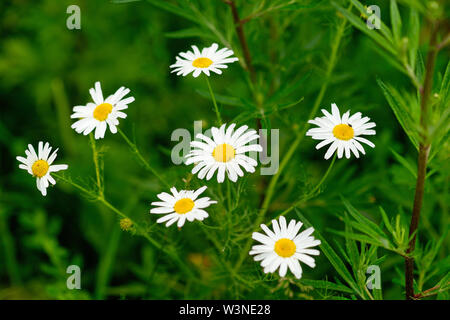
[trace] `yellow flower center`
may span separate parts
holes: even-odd
[[[216,161],[221,162],[227,162],[231,160],[235,157],[235,150],[231,145],[224,143],[225,144],[218,145],[213,151],[212,155]]]
[[[108,116],[112,111],[113,106],[111,104],[107,103],[102,103],[96,107],[93,113],[94,118],[97,120],[101,121],[105,121],[106,120]]]
[[[45,176],[48,171],[49,167],[49,164],[44,160],[37,160],[32,166],[32,171],[34,176],[36,176],[40,178],[44,176]]]
[[[337,139],[344,140],[349,140],[353,138],[354,136],[354,129],[350,126],[346,124],[338,124],[340,125],[336,125],[333,130],[333,134]]]
[[[193,66],[199,68],[206,68],[210,66],[213,62],[211,59],[203,57],[195,59],[192,63]]]
[[[189,198],[184,198],[179,200],[175,203],[174,208],[175,212],[179,214],[184,214],[190,212],[194,206],[194,201]]]
[[[276,241],[274,248],[275,252],[280,256],[285,258],[290,257],[296,252],[296,247],[295,243],[291,240],[286,238],[283,238]]]

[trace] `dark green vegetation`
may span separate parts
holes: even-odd
[[[115,1],[123,4],[103,0],[37,1],[10,0],[0,2],[0,96],[1,102],[0,137],[1,164],[0,191],[0,299],[92,299],[115,298],[140,299],[288,299],[403,299],[405,295],[405,256],[410,265],[414,256],[414,293],[417,298],[430,295],[430,299],[448,299],[449,267],[449,146],[448,141],[450,94],[449,42],[449,8],[444,1],[405,0],[401,1],[375,1],[381,7],[381,30],[368,30],[359,1],[273,0],[234,1],[243,24],[234,24],[231,4],[223,1]],[[91,101],[88,91],[98,79],[105,93],[111,94],[123,84],[137,100],[129,106],[127,119],[121,121],[120,129],[135,140],[141,154],[169,184],[180,188],[197,188],[204,183],[189,173],[192,166],[173,165],[170,159],[172,130],[185,127],[192,132],[194,120],[203,120],[204,129],[215,124],[215,115],[206,84],[203,78],[177,77],[168,70],[178,52],[190,49],[190,45],[208,46],[215,41],[234,50],[240,61],[210,79],[224,121],[280,129],[280,171],[275,177],[249,173],[230,188],[231,197],[226,198],[227,184],[219,186],[214,179],[207,183],[209,195],[220,203],[209,208],[210,217],[203,222],[188,223],[181,229],[155,224],[156,217],[149,214],[150,204],[167,187],[142,165],[119,134],[107,132],[104,140],[97,141],[105,199],[97,200],[98,189],[89,138],[77,134],[71,128],[71,107]],[[301,281],[291,276],[265,275],[248,254],[249,240],[258,220],[266,223],[295,204],[285,217],[289,220],[295,218],[311,224],[322,243],[315,270],[305,266]],[[361,112],[376,122],[377,135],[370,138],[376,146],[359,159],[337,159],[323,184],[316,189],[331,162],[323,159],[325,150],[315,150],[316,141],[304,136],[307,121],[322,108],[329,110],[333,101],[344,111]],[[60,180],[43,198],[32,177],[19,168],[15,156],[24,154],[28,142],[36,146],[40,139],[60,148],[58,162],[70,164],[64,176],[89,189],[89,195]],[[82,290],[66,289],[66,268],[74,263],[82,269]],[[77,3],[81,9],[81,30],[66,29],[66,7]],[[382,289],[368,290],[365,285],[368,265],[380,266]],[[119,217],[108,203],[138,222],[144,229],[125,233],[119,226]],[[418,224],[415,247],[408,237],[413,210]],[[238,36],[235,26],[242,26],[243,37]],[[413,209],[414,198],[424,202]],[[243,45],[243,38],[248,45],[248,56]],[[423,192],[420,187],[426,174]]]

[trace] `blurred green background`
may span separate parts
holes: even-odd
[[[150,204],[165,187],[140,166],[121,137],[107,131],[105,139],[97,142],[103,154],[106,197],[111,203],[148,227],[152,237],[175,246],[181,257],[202,280],[200,284],[184,275],[165,254],[153,248],[141,237],[122,231],[113,212],[81,195],[69,185],[61,181],[43,198],[35,186],[35,179],[19,168],[15,156],[23,155],[28,143],[35,145],[41,140],[59,148],[57,163],[69,163],[68,175],[88,185],[94,183],[95,173],[88,139],[71,129],[71,107],[91,101],[88,91],[99,80],[105,96],[122,86],[128,87],[136,100],[126,112],[129,116],[120,122],[120,128],[135,139],[144,156],[170,184],[180,188],[201,186],[202,182],[190,174],[191,167],[171,164],[170,150],[176,143],[169,138],[175,128],[186,128],[192,132],[194,120],[203,120],[204,129],[215,124],[213,108],[204,79],[171,75],[169,66],[180,51],[187,51],[191,45],[208,46],[214,42],[231,47],[243,63],[243,58],[229,7],[221,1],[183,1],[199,10],[198,24],[145,1],[117,4],[106,1],[7,0],[0,3],[0,92],[1,108],[0,131],[1,170],[0,183],[0,299],[184,299],[250,298],[259,299],[311,299],[351,297],[343,292],[331,292],[291,278],[283,281],[275,275],[258,282],[263,276],[261,267],[248,256],[239,274],[255,284],[248,287],[233,281],[218,259],[212,245],[193,222],[180,229],[154,225],[156,218],[149,214]],[[416,151],[398,123],[376,82],[377,77],[387,81],[399,90],[412,90],[408,79],[389,64],[374,50],[374,44],[362,33],[347,26],[334,73],[320,107],[328,110],[334,101],[342,110],[360,111],[376,122],[375,149],[366,148],[366,155],[359,159],[338,159],[320,194],[302,204],[300,210],[338,252],[344,239],[330,230],[344,230],[342,195],[359,210],[378,223],[380,219],[378,206],[382,205],[390,217],[400,214],[405,224],[409,223],[416,178],[393,156],[392,148],[415,167]],[[268,114],[262,119],[262,127],[280,129],[280,159],[292,142],[297,129],[305,123],[324,79],[324,69],[340,18],[329,1],[303,1],[298,6],[269,12],[246,23],[245,30],[257,77],[257,91]],[[329,165],[323,158],[324,150],[316,151],[313,139],[305,138],[281,177],[265,223],[270,225],[270,217],[289,207],[294,201],[317,183]],[[237,185],[242,196],[230,224],[225,227],[213,215],[221,216],[224,210],[220,204],[210,208],[210,218],[204,222],[218,227],[217,236],[225,243],[222,255],[233,262],[251,232],[251,223],[264,190],[258,168],[255,174],[247,174]],[[429,166],[436,172],[427,181],[419,235],[419,245],[439,240],[448,228],[448,141]],[[256,128],[254,113],[247,111],[254,106],[248,75],[242,64],[234,63],[220,76],[214,74],[210,79],[216,94],[235,98],[220,104],[223,119]],[[387,256],[380,263],[384,299],[403,298],[403,259],[380,249],[378,256]],[[303,279],[339,281],[339,276],[322,253],[316,260],[317,268],[304,267]],[[449,271],[449,242],[447,237],[435,258],[441,262],[427,280],[428,288]],[[82,290],[67,290],[65,269],[72,264],[80,265],[82,272]],[[68,30],[66,7],[75,3],[81,7],[81,30]],[[246,17],[261,4],[255,1],[236,1],[242,18]],[[435,71],[442,76],[449,59],[448,49],[439,55]],[[389,11],[389,1],[378,1],[383,14]],[[286,109],[280,108],[303,97],[303,101]],[[218,190],[214,179],[207,183],[211,190]],[[297,217],[292,212],[287,219]]]

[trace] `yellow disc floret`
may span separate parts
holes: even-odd
[[[195,203],[194,202],[194,201],[189,198],[184,198],[179,200],[175,203],[174,208],[175,212],[179,214],[184,214],[190,212],[193,208]]]
[[[225,144],[218,145],[213,151],[212,155],[216,161],[221,162],[227,162],[231,160],[235,157],[235,150],[231,145],[224,143]]]
[[[211,59],[203,57],[195,59],[192,63],[193,66],[199,68],[206,68],[210,66],[213,62]]]
[[[122,220],[121,218],[119,225],[120,223],[120,228],[125,231],[129,231],[133,225],[133,222],[128,218],[123,218]]]
[[[288,258],[286,257],[291,257],[296,251],[296,247],[295,243],[291,240],[286,238],[282,238],[275,242],[274,251],[281,257]]]
[[[93,113],[93,117],[97,120],[100,121],[104,121],[106,120],[108,116],[112,111],[113,106],[111,104],[107,103],[102,103],[96,107]]]
[[[32,166],[32,172],[34,176],[41,178],[47,174],[49,168],[49,164],[44,160],[37,160]]]
[[[343,140],[347,140],[345,141],[352,139],[354,136],[354,129],[350,126],[346,124],[338,124],[340,125],[336,125],[333,130],[333,135],[338,139]]]

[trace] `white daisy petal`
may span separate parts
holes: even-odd
[[[205,197],[198,199],[197,198],[200,194],[206,190],[206,185],[196,190],[178,190],[174,187],[170,188],[171,194],[164,192],[157,195],[157,196],[161,201],[152,202],[151,205],[156,207],[151,208],[150,213],[153,214],[166,214],[157,220],[157,223],[162,223],[167,222],[166,225],[168,227],[177,222],[177,226],[180,228],[185,224],[186,220],[192,222],[195,220],[202,220],[209,216],[207,212],[202,209],[209,207],[209,205],[217,203],[217,201],[209,200],[209,198]]]
[[[359,159],[359,152],[365,154],[364,149],[359,142],[364,143],[372,147],[376,147],[373,143],[361,136],[364,135],[375,135],[376,131],[371,129],[377,125],[373,122],[369,122],[370,118],[362,116],[360,112],[350,115],[350,111],[346,111],[341,118],[339,108],[333,102],[331,114],[322,108],[323,117],[317,117],[313,120],[307,122],[317,126],[317,128],[311,128],[305,134],[315,140],[323,140],[316,145],[316,150],[330,144],[324,158],[329,159],[336,151],[338,159],[344,156],[349,159],[352,153]]]
[[[34,148],[30,143],[27,148],[29,149],[25,150],[26,158],[19,156],[15,158],[20,162],[19,167],[20,169],[27,170],[30,175],[36,177],[36,186],[43,196],[46,196],[49,184],[55,185],[56,183],[55,179],[49,174],[52,172],[56,172],[62,170],[66,170],[69,166],[65,164],[53,165],[52,164],[56,157],[58,149],[57,147],[49,157],[52,148],[48,142],[44,144],[41,140],[38,144],[38,153],[36,153]]]
[[[186,165],[195,164],[192,173],[197,175],[199,179],[203,179],[210,180],[217,171],[217,182],[223,183],[226,177],[232,182],[236,182],[238,178],[243,176],[245,172],[239,167],[243,167],[248,172],[254,172],[257,165],[257,161],[245,155],[246,152],[262,152],[262,147],[258,144],[249,144],[252,141],[260,138],[254,129],[247,132],[248,126],[243,126],[234,131],[236,124],[231,124],[227,127],[224,123],[220,128],[212,127],[211,130],[212,139],[202,134],[197,134],[196,138],[203,141],[194,141],[190,144],[192,148],[190,152],[186,155]]]
[[[215,42],[209,47],[205,47],[200,51],[198,47],[194,45],[192,47],[192,51],[180,52],[178,56],[176,56],[176,63],[169,65],[173,72],[177,72],[177,75],[185,76],[193,71],[193,77],[197,77],[202,73],[209,77],[211,71],[219,74],[223,73],[218,68],[227,68],[226,64],[232,63],[239,60],[235,57],[230,57],[233,53],[233,51],[226,48],[221,49],[217,51],[218,46]]]
[[[86,106],[74,106],[71,118],[82,118],[71,125],[72,128],[78,133],[86,135],[90,133],[94,130],[95,135],[95,139],[100,139],[104,138],[106,130],[109,127],[111,133],[113,134],[117,133],[118,118],[126,119],[127,115],[120,110],[128,109],[128,105],[134,101],[134,97],[123,98],[130,92],[130,89],[121,86],[114,94],[109,96],[104,100],[100,82],[97,81],[94,87],[89,90],[94,103],[89,102]]]
[[[281,277],[286,276],[288,268],[298,280],[302,277],[302,269],[300,261],[313,268],[315,267],[315,263],[314,259],[308,255],[319,255],[319,251],[315,249],[308,249],[321,243],[319,240],[315,240],[311,235],[314,230],[312,227],[307,229],[299,234],[297,234],[303,223],[292,220],[288,223],[285,218],[282,216],[277,220],[272,220],[273,231],[269,229],[266,225],[262,224],[261,227],[267,235],[255,232],[251,235],[253,239],[261,243],[252,247],[249,254],[254,256],[254,261],[259,261],[262,268],[265,273],[272,273],[277,271]]]

